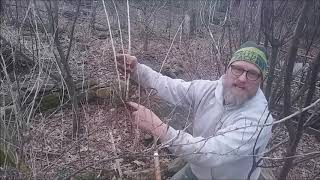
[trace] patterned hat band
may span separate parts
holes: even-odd
[[[264,78],[266,77],[267,67],[268,69],[268,64],[267,57],[265,53],[259,49],[254,47],[244,47],[246,48],[242,48],[235,52],[233,56],[230,61],[228,66],[232,63],[236,61],[246,61],[250,63],[255,64],[260,70]]]

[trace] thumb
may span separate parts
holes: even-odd
[[[128,105],[129,110],[133,111],[137,111],[142,105],[138,104],[134,102],[129,102],[125,103]]]
[[[122,60],[122,61],[126,59],[127,57],[126,56],[128,55],[124,54],[117,54],[116,57],[117,62],[118,61]]]

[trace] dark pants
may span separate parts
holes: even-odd
[[[197,180],[197,177],[193,174],[189,164],[186,164],[184,167],[175,174],[174,175],[174,176],[169,179],[171,180]]]

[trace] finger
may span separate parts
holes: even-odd
[[[127,104],[129,108],[134,109],[132,110],[136,111],[143,106],[134,102],[128,102],[125,104]]]
[[[120,62],[117,62],[118,69],[119,68],[123,68],[124,70],[124,64]]]
[[[123,66],[118,64],[117,65],[117,70],[122,74],[124,74],[125,71]]]
[[[132,120],[135,120],[137,116],[137,113],[139,112],[135,111],[131,113]]]
[[[117,54],[125,54],[124,50],[121,50],[121,49],[117,51]]]
[[[117,56],[129,56],[129,54],[125,53],[121,53],[117,54]]]
[[[125,63],[125,64],[122,62],[117,61],[117,66],[119,66],[119,68],[125,69],[126,66],[126,70],[127,69],[131,68],[132,65],[128,63]]]
[[[118,54],[120,55],[116,55],[116,59],[118,62],[122,62],[123,63],[126,59],[126,55],[124,54]]]
[[[127,54],[120,53],[118,54],[116,54],[116,58],[122,58]]]
[[[137,111],[133,111],[135,112],[132,112],[131,116],[131,120],[132,120],[134,124],[139,125],[141,122],[141,120],[139,116],[139,112]]]
[[[125,74],[123,73],[125,72],[123,68],[118,68],[118,70],[121,74]]]

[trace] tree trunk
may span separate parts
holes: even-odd
[[[261,15],[262,11],[261,10],[263,5],[263,0],[256,0],[256,2],[251,1],[253,7],[255,3],[258,6],[255,11],[254,9],[256,8],[250,7],[251,15],[251,25],[249,29],[248,36],[247,34],[247,39],[250,39],[248,38],[255,40],[258,44],[259,42],[260,35],[261,23]],[[256,14],[253,14],[254,13]]]
[[[51,2],[51,0],[47,1],[45,1],[43,2],[45,6],[47,13],[48,22],[47,26],[49,34],[50,33],[54,33],[56,29],[53,29],[56,27],[57,29],[58,25],[58,6],[59,2]]]
[[[311,78],[309,82],[309,88],[307,96],[304,105],[305,107],[310,105],[316,88],[317,76],[318,73],[320,69],[320,52],[319,52],[313,63],[312,69],[311,72]],[[286,153],[286,157],[290,157],[295,155],[296,154],[296,150],[304,131],[304,122],[305,124],[307,118],[306,116],[306,112],[305,112],[301,114],[297,127],[297,130],[293,138],[292,143],[289,144],[289,147]],[[279,179],[284,179],[286,178],[293,163],[294,158],[287,158],[285,162],[281,172],[280,173]]]
[[[148,48],[149,40],[149,27],[148,22],[150,22],[146,19],[148,18],[147,15],[147,2],[144,2],[143,13],[143,22],[144,38],[143,51],[146,52],[147,52]]]
[[[279,49],[280,44],[277,41],[276,43],[272,43],[272,50],[271,55],[270,66],[268,76],[266,88],[265,93],[267,100],[269,100],[271,95],[272,84],[274,79],[274,75],[276,63]]]
[[[247,2],[248,4],[247,0],[241,0],[240,2],[239,9],[240,21],[240,25],[239,38],[240,38],[239,42],[239,46],[246,41],[246,20],[247,8],[248,10],[247,6]]]
[[[194,8],[191,10],[190,21],[190,30],[189,34],[191,38],[192,37],[195,36],[196,32],[196,23],[197,25],[196,20],[196,11]]]
[[[320,51],[319,51],[315,59],[312,64],[311,77],[310,81],[309,86],[308,94],[306,100],[306,105],[312,104],[311,103],[315,90],[316,90],[316,84],[318,76],[318,74],[320,70]]]
[[[60,58],[56,57],[57,61],[58,61],[59,67],[65,71],[64,79],[66,80],[67,88],[71,101],[72,105],[73,119],[73,124],[72,122],[73,129],[72,136],[75,140],[77,138],[80,132],[80,119],[78,115],[78,101],[75,89],[73,78],[71,73],[71,69],[68,62],[71,49],[74,36],[74,31],[76,23],[76,21],[79,15],[80,10],[81,0],[78,0],[77,4],[78,3],[75,17],[72,24],[70,35],[70,39],[68,47],[66,54],[65,54],[63,49],[62,48],[61,43],[58,37],[59,35],[58,31],[54,31],[54,42],[58,51]],[[57,16],[53,16],[52,11],[47,13],[51,14],[49,15],[53,17],[54,17],[51,23],[52,23],[53,29],[58,29],[58,18]],[[55,8],[55,14],[57,14],[57,8]]]
[[[168,15],[168,21],[166,25],[166,30],[165,30],[168,35],[169,41],[171,41],[171,33],[172,19],[173,5],[172,0],[168,0],[168,8],[169,8],[168,12],[169,10]]]
[[[184,0],[183,5],[183,15],[184,21],[182,27],[182,33],[186,38],[187,36],[186,40],[189,36],[190,28],[190,17],[187,11],[188,11],[189,3],[189,1],[188,0]]]
[[[16,22],[19,22],[19,13],[18,4],[17,0],[15,0],[16,10]]]
[[[91,31],[91,33],[93,33],[95,29],[96,15],[96,14],[98,3],[94,1],[90,2],[92,3],[91,7],[92,9],[89,25],[89,27]]]
[[[228,23],[227,28],[228,34],[229,48],[229,52],[230,56],[229,59],[231,59],[233,54],[232,45],[233,44],[232,40],[231,31],[231,25],[232,24]]]
[[[269,41],[268,37],[272,36],[270,35],[272,31],[274,28],[273,24],[275,23],[271,22],[275,20],[274,19],[270,17],[273,17],[274,11],[273,1],[270,2],[270,3],[266,0],[262,0],[261,9],[260,20],[261,25],[260,28],[262,29],[264,36],[264,46],[267,50]],[[271,39],[270,40],[271,42]]]
[[[0,13],[1,17],[5,14],[4,11],[5,11],[4,6],[6,4],[5,0],[0,0]]]
[[[292,73],[295,60],[299,43],[299,39],[301,35],[303,28],[304,24],[305,26],[306,15],[312,4],[312,1],[308,0],[303,1],[303,7],[295,29],[293,38],[290,46],[286,63],[287,63],[286,74],[285,79],[284,77],[285,82],[284,89],[284,97],[283,116],[286,116],[290,114],[291,99],[291,89]],[[289,157],[295,154],[295,146],[299,141],[296,137],[292,125],[287,122],[285,124],[288,130],[289,134],[289,145],[287,149],[286,156],[287,157]],[[287,176],[292,165],[293,158],[289,158],[285,163],[280,173],[279,179],[286,179]]]
[[[188,38],[189,40],[190,35],[191,23],[190,24],[191,20],[190,16],[189,14],[185,14],[184,17],[184,21],[183,32],[187,40]]]

